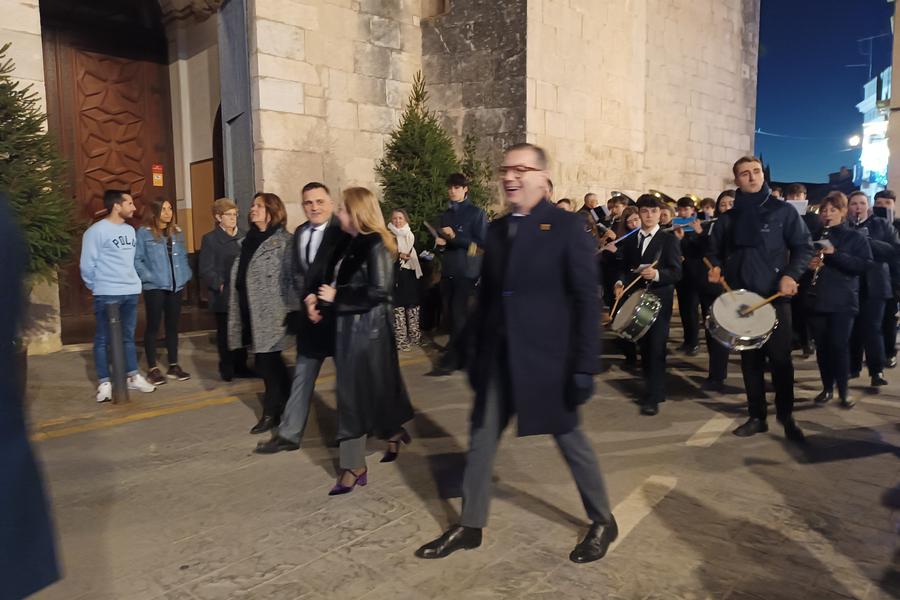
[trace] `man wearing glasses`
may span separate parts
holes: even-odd
[[[516,144],[507,150],[499,172],[510,213],[490,223],[485,243],[484,264],[472,326],[476,353],[468,374],[475,393],[469,448],[462,489],[462,513],[459,523],[450,527],[442,536],[418,549],[416,556],[429,559],[442,558],[457,550],[480,547],[488,513],[493,463],[500,437],[512,415],[517,416],[518,436],[551,434],[571,471],[587,513],[592,523],[586,536],[568,556],[573,562],[584,563],[601,559],[618,534],[597,460],[587,439],[578,426],[578,408],[593,394],[593,376],[599,369],[599,305],[595,245],[578,215],[556,209],[547,199],[548,163],[543,149],[529,144]]]

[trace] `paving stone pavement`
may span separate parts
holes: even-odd
[[[52,501],[66,578],[34,597],[41,600],[386,599],[454,598],[754,600],[900,598],[897,571],[897,515],[881,505],[881,495],[898,481],[900,371],[889,371],[890,385],[876,396],[863,396],[860,386],[851,391],[863,401],[851,411],[810,405],[818,384],[814,361],[797,361],[798,420],[810,439],[804,448],[787,445],[773,418],[770,433],[740,440],[729,433],[744,415],[739,366],[732,361],[727,395],[700,392],[705,356],[686,358],[673,351],[669,357],[668,400],[657,417],[641,417],[630,401],[641,383],[611,361],[583,415],[583,427],[597,450],[623,534],[604,561],[576,566],[566,556],[588,526],[574,484],[550,437],[515,438],[513,429],[505,434],[495,469],[495,497],[483,547],[436,561],[420,561],[413,550],[457,519],[471,396],[463,375],[428,378],[429,360],[424,352],[403,353],[403,371],[418,415],[409,429],[414,439],[394,464],[379,464],[383,442],[369,442],[369,485],[340,498],[326,496],[335,476],[334,369],[326,362],[302,450],[268,457],[251,453],[258,438],[246,433],[255,420],[260,382],[253,380],[224,384],[214,379],[215,355],[207,334],[183,342],[184,367],[195,374],[191,382],[170,382],[156,392],[133,396],[128,406],[96,405],[92,398],[89,351],[78,350],[30,359],[28,411]]]

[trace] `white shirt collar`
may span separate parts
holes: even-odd
[[[641,229],[640,234],[644,235],[645,236],[649,236],[651,239],[660,229],[659,223],[651,229],[652,230],[647,231],[642,228]]]
[[[308,230],[318,231],[322,231],[328,224],[327,220],[326,222],[315,226],[309,225]]]

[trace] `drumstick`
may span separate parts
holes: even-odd
[[[769,297],[762,301],[757,304],[743,310],[739,311],[739,315],[743,317],[749,315],[758,309],[770,303],[785,294],[778,292]]]
[[[727,293],[731,294],[732,290],[726,281],[724,277],[721,277],[720,281],[723,287]],[[708,268],[711,271],[714,267],[707,257],[704,257],[703,260],[704,263]]]
[[[614,303],[614,304],[610,312],[610,320],[612,320],[612,315],[614,315],[619,302],[622,297],[624,297],[625,293],[630,289],[642,278],[639,274],[627,287],[625,287]],[[657,259],[646,268],[654,268],[658,262],[658,259]]]
[[[617,244],[626,239],[641,230],[640,229],[639,227],[632,230],[626,234],[615,240],[611,243],[618,245]]]

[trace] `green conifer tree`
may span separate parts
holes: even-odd
[[[22,86],[20,82],[13,80],[14,62],[5,56],[11,44],[7,43],[0,47],[0,190],[6,193],[11,209],[17,218],[29,249],[28,280],[26,287],[38,280],[52,281],[58,269],[71,254],[73,237],[76,233],[73,216],[73,202],[65,196],[66,166],[59,154],[52,138],[44,128],[46,116],[40,107],[38,94],[30,86]]]

